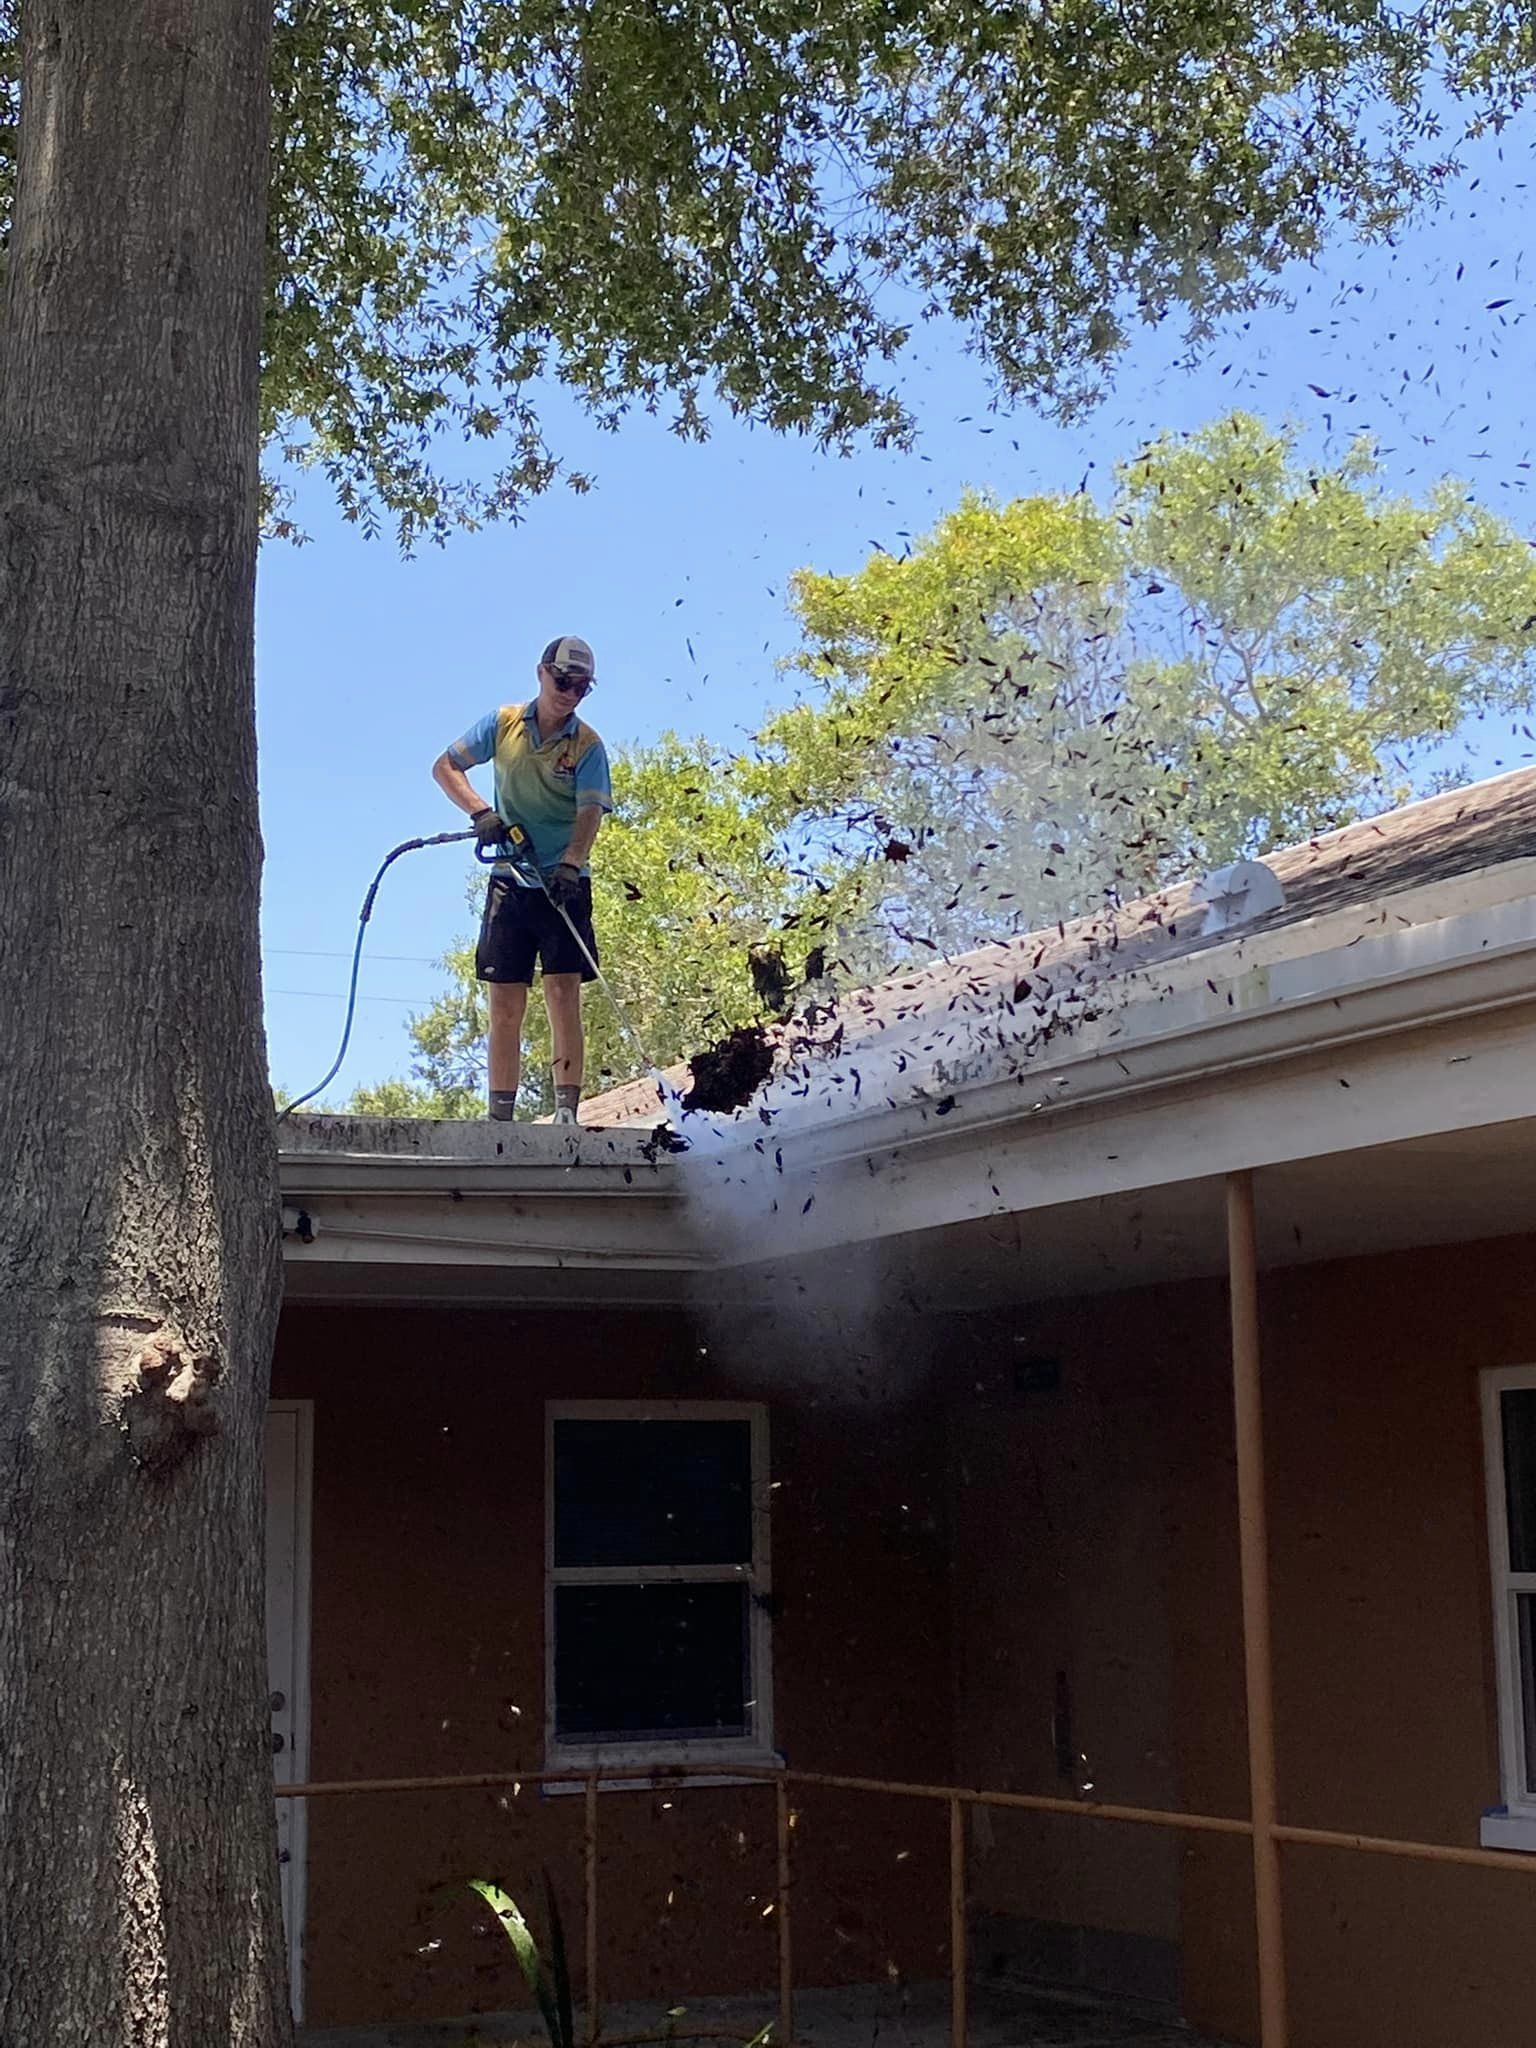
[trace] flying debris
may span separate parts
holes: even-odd
[[[688,1064],[693,1085],[682,1098],[682,1108],[688,1112],[730,1113],[745,1107],[774,1070],[773,1046],[761,1026],[740,1027],[713,1046],[693,1055]]]

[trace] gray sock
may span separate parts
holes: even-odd
[[[581,1095],[581,1084],[556,1084],[555,1091],[557,1108],[576,1110],[579,1106]]]
[[[489,1091],[489,1101],[488,1114],[491,1121],[514,1121],[515,1109],[516,1091],[497,1090],[493,1089]]]

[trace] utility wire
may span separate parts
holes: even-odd
[[[350,953],[344,950],[264,946],[262,950],[265,955],[276,956],[335,959],[350,959]],[[419,964],[435,967],[442,966],[441,957],[386,954],[374,953],[371,957],[375,960],[403,964]]]
[[[382,1003],[410,1007],[425,1006],[437,1000],[436,996],[424,996],[409,998],[388,995],[359,993],[357,1002],[368,1003]],[[339,1000],[339,992],[268,988],[265,992],[268,997],[298,998],[317,999],[332,1002]]]

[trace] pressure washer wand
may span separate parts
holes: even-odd
[[[503,845],[510,844],[513,850],[510,856],[499,854],[495,847],[480,850],[478,856],[488,864],[507,859],[530,879],[536,879],[547,900],[564,922],[594,978],[605,994],[621,1027],[640,1063],[666,1095],[675,1093],[657,1065],[649,1056],[637,1030],[566,909],[551,895],[543,875],[526,851],[526,837],[518,826],[510,825]]]
[[[620,1025],[642,1065],[664,1091],[673,1092],[662,1071],[650,1057],[639,1035],[612,986],[603,973],[563,905],[556,903],[545,885],[545,895],[564,921],[594,977],[606,996]]]

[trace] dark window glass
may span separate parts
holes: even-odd
[[[1506,1389],[1501,1396],[1501,1409],[1509,1535],[1510,1569],[1517,1573],[1536,1572],[1536,1388]]]
[[[624,1420],[564,1419],[554,1422],[555,1564],[562,1567],[729,1564],[750,1565],[752,1558],[751,1431],[747,1420]]]
[[[555,1593],[556,1652],[555,1656],[556,1734],[559,1739],[632,1739],[654,1734],[676,1739],[745,1736],[751,1727],[748,1700],[748,1589],[742,1584],[559,1586]]]
[[[1520,1695],[1519,1705],[1523,1729],[1525,1790],[1527,1795],[1536,1797],[1536,1595],[1522,1594],[1516,1597]]]

